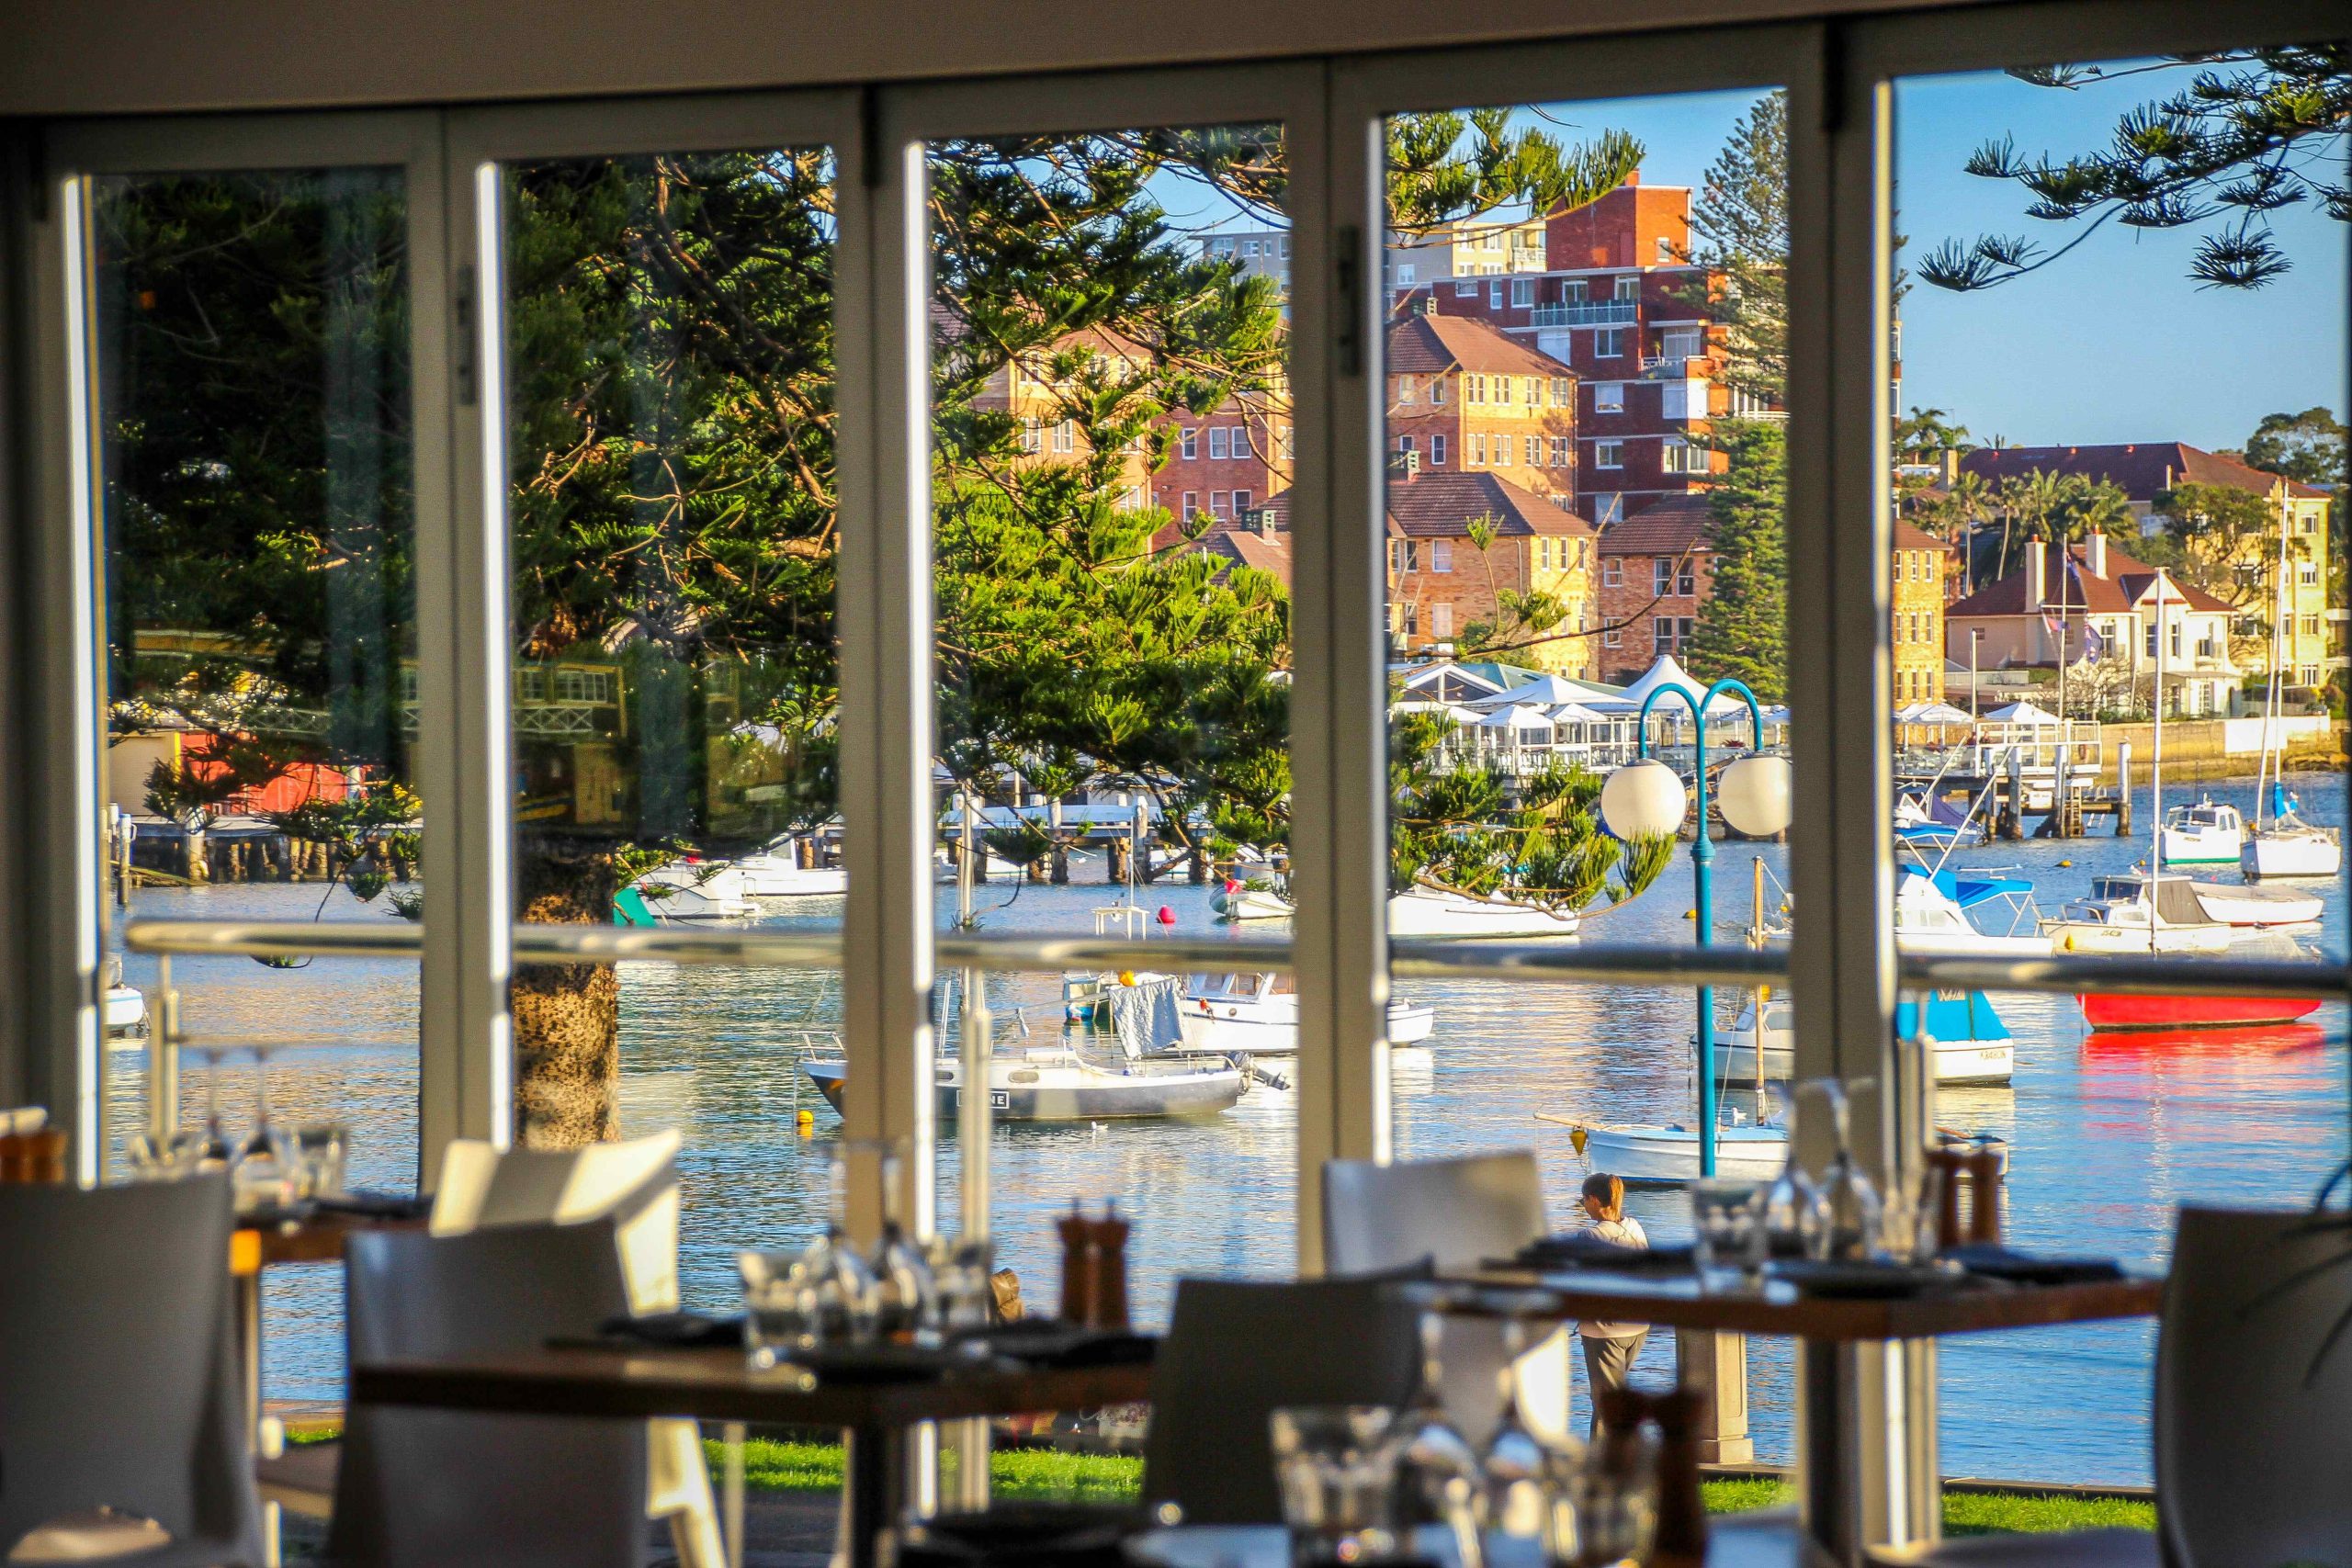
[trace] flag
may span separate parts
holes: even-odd
[[[2042,616],[2045,628],[2053,642],[2063,642],[2064,633],[2064,624],[2059,615],[2045,611]]]
[[[2082,648],[2082,658],[2086,660],[2095,660],[2102,657],[2107,649],[2109,640],[2092,625],[2086,621],[2083,626]]]

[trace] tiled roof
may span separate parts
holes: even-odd
[[[2114,482],[2135,502],[2147,502],[2165,490],[2188,482],[2229,486],[2268,495],[2282,477],[2179,442],[1980,448],[1962,456],[1962,469],[1981,475],[1988,483],[2037,471],[2084,475]],[[2288,480],[2289,492],[2299,498],[2321,498],[2329,492],[2297,481]]]
[[[2097,614],[2127,612],[2154,589],[2156,570],[2109,545],[2106,554],[2107,577],[2094,576],[2084,563],[2085,546],[2067,547],[2064,557],[2072,565],[2061,599],[2060,546],[2052,543],[2027,547],[2044,550],[2044,594],[2041,605],[2028,604],[2028,572],[2023,567],[1947,606],[1947,618],[2029,615],[2063,609]],[[2178,598],[2192,611],[2231,614],[2233,607],[2209,592],[2169,577],[2170,598]]]
[[[1569,366],[1524,345],[1479,320],[1415,313],[1391,323],[1386,342],[1386,368],[1391,374],[1436,375],[1455,369],[1566,378],[1576,374]]]
[[[1261,532],[1254,523],[1218,518],[1189,548],[1220,556],[1227,560],[1269,572],[1289,587],[1293,575],[1292,536],[1287,519],[1287,507],[1279,497],[1270,499],[1265,509],[1273,517],[1271,533]],[[1180,526],[1172,522],[1153,537],[1154,549],[1164,550],[1187,547]]]
[[[1386,511],[1393,524],[1407,536],[1461,536],[1469,520],[1487,515],[1495,519],[1498,536],[1589,536],[1593,526],[1573,512],[1487,472],[1423,468],[1410,479],[1391,472],[1386,487]]]
[[[1704,551],[1713,512],[1704,491],[1668,496],[1601,532],[1598,548],[1601,555],[1676,555],[1694,548]]]
[[[1899,550],[1925,550],[1950,551],[1957,547],[1949,542],[1928,534],[1912,524],[1898,519],[1894,523],[1892,543],[1893,547]]]

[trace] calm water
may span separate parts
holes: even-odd
[[[2286,1203],[2305,1201],[2347,1145],[2346,1020],[2332,1007],[2297,1029],[2201,1039],[2087,1038],[2068,998],[1996,997],[2019,1046],[2014,1088],[1943,1092],[1939,1120],[2011,1140],[2010,1229],[2021,1245],[2106,1252],[2148,1267],[2162,1263],[2177,1201]],[[676,1126],[684,1135],[684,1271],[691,1304],[729,1307],[735,1247],[798,1244],[821,1222],[835,1118],[792,1068],[805,1030],[826,1038],[839,1013],[831,975],[631,965],[623,969],[623,1109],[629,1134]],[[1531,1145],[1542,1155],[1554,1217],[1563,1219],[1585,1168],[1546,1111],[1627,1121],[1685,1120],[1691,1105],[1690,993],[1628,987],[1415,982],[1402,989],[1436,1004],[1439,1027],[1424,1066],[1397,1073],[1394,1115],[1400,1158]],[[1049,1310],[1057,1285],[1049,1219],[1073,1197],[1113,1198],[1139,1219],[1132,1262],[1139,1312],[1163,1317],[1174,1279],[1187,1273],[1282,1275],[1294,1257],[1295,1106],[1286,1095],[1255,1095],[1214,1122],[1003,1127],[995,1134],[996,1225],[1001,1255]],[[269,1066],[273,1110],[286,1120],[332,1116],[355,1127],[354,1183],[403,1189],[413,1180],[416,987],[413,965],[327,959],[291,972],[221,958],[175,964],[190,1032],[324,1034],[349,1043],[285,1051]],[[2153,1328],[2141,1323],[1945,1341],[1943,1457],[1947,1473],[2144,1483]],[[333,1269],[276,1270],[269,1280],[268,1393],[275,1398],[331,1402],[341,1395],[340,1288]],[[2145,837],[1993,846],[1955,858],[1972,868],[2014,867],[2038,884],[2043,912],[2147,852]],[[1084,886],[983,889],[979,904],[989,931],[1086,931],[1114,890]],[[318,891],[266,886],[140,894],[133,913],[162,917],[308,916]],[[1641,899],[1590,924],[1596,940],[1690,942],[1688,860]],[[1792,1450],[1786,1346],[1752,1345],[1753,1428],[1760,1456],[1784,1460]],[[1724,844],[1715,863],[1719,923],[1745,921],[1752,857],[1785,882],[1783,848]],[[1042,975],[995,976],[989,995],[1005,1021],[1020,1010],[1041,1039],[1057,1030],[1058,981]],[[1213,931],[1204,890],[1175,883],[1147,890],[1188,935]],[[1630,1205],[1660,1241],[1688,1233],[1679,1195],[1635,1193]],[[242,1061],[220,1071],[220,1102],[232,1130],[250,1119],[254,1069]],[[115,1053],[116,1125],[135,1122],[141,1056]],[[2341,883],[2327,887],[2322,947],[2340,961],[2347,947],[2347,905]],[[2340,780],[2300,781],[2313,819],[2343,825]],[[953,1131],[941,1148],[940,1213],[955,1214]],[[1671,1376],[1670,1336],[1645,1352],[1645,1371]],[[336,893],[327,919],[383,919]],[[205,1074],[192,1063],[186,1086],[189,1112],[201,1115]],[[782,924],[838,919],[822,900]],[[816,1135],[796,1134],[795,1111],[816,1109]],[[130,983],[152,986],[153,961],[133,959]],[[2213,791],[2249,807],[2250,780]]]

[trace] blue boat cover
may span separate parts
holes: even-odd
[[[1939,990],[1928,1001],[1927,1032],[1929,1038],[1942,1042],[1973,1041],[1994,1042],[2009,1040],[2011,1034],[1983,992]],[[1894,1025],[1898,1038],[1909,1039],[1915,1032],[1915,1006],[1909,999],[1897,1002]]]
[[[1951,871],[1938,871],[1932,877],[1935,886],[1962,908],[1967,908],[1994,898],[2018,895],[2030,896],[2035,889],[2030,881],[2014,878],[1983,878],[1962,880]]]

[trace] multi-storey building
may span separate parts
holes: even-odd
[[[1565,509],[1573,504],[1577,490],[1576,379],[1569,367],[1479,321],[1441,316],[1423,310],[1393,321],[1386,337],[1386,437],[1392,454],[1413,454],[1422,472],[1488,471]]]
[[[2165,492],[2190,483],[2227,487],[2261,496],[2286,527],[2289,579],[2282,662],[2288,685],[2316,689],[2347,662],[2334,627],[2342,614],[2328,596],[2328,492],[2180,442],[1980,448],[1964,454],[1960,466],[1992,485],[2038,471],[2080,475],[2114,483],[2127,495],[2145,534],[2165,525],[2158,505]],[[2235,581],[2224,597],[2233,604],[2235,662],[2250,672],[2268,675],[2270,652],[2269,620],[2278,600],[2277,574],[2281,539],[2274,527],[2247,541],[2231,565]]]
[[[1228,231],[1200,236],[1196,243],[1203,258],[1236,263],[1244,276],[1271,276],[1283,292],[1288,292],[1292,237],[1287,230],[1261,230]]]
[[[1945,693],[1947,581],[1953,547],[1908,523],[1897,520],[1893,527],[1891,613],[1893,698],[1898,705],[1943,701]]]
[[[1392,646],[1404,656],[1448,651],[1467,626],[1499,624],[1503,593],[1547,592],[1564,611],[1556,626],[1521,630],[1492,651],[1514,663],[1587,680],[1595,671],[1593,570],[1595,530],[1570,510],[1491,469],[1445,471],[1421,465],[1419,453],[1408,451],[1391,460],[1385,500]]]
[[[1688,262],[1690,190],[1641,184],[1635,179],[1585,206],[1551,214],[1544,220],[1546,264],[1543,270],[1397,285],[1392,293],[1398,313],[1476,319],[1572,369],[1578,381],[1579,512],[1605,528],[1661,499],[1706,488],[1725,460],[1704,444],[1712,421],[1726,417],[1768,416],[1778,412],[1726,384],[1722,327],[1712,321],[1702,301],[1712,283],[1708,270]]]
[[[2229,635],[2233,606],[2112,547],[2104,534],[2094,534],[2080,544],[2030,544],[2018,570],[1949,604],[1945,614],[1947,655],[1984,671],[2026,669],[2056,671],[2063,662],[2078,693],[2097,707],[2123,706],[2129,694],[2120,682],[2111,692],[2087,690],[2114,677],[2147,694],[2162,662],[2166,712],[2196,716],[2226,713],[2242,672],[2232,658]]]
[[[1598,562],[1596,678],[1620,684],[1639,677],[1660,655],[1681,655],[1695,630],[1698,615],[1712,592],[1713,556],[1708,542],[1712,514],[1709,503],[1699,494],[1686,494],[1657,501],[1633,516],[1600,531],[1596,546]]]
[[[1406,288],[1453,276],[1487,276],[1542,271],[1547,266],[1545,224],[1542,219],[1515,220],[1467,220],[1442,225],[1426,233],[1392,240],[1385,257],[1385,281],[1389,288]]]

